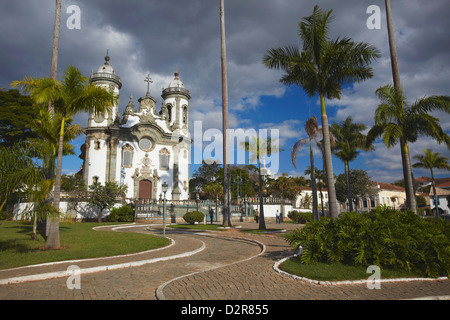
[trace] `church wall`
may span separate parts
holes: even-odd
[[[164,100],[164,105],[171,104],[173,107],[171,120],[169,124],[170,126],[174,126],[176,122],[178,123],[178,127],[181,128],[183,127],[182,118],[183,115],[182,108],[184,105],[188,105],[190,103],[185,99],[180,97],[178,102],[176,97],[169,97]]]
[[[129,198],[133,198],[135,194],[135,180],[132,178],[138,168],[140,173],[142,173],[143,161],[147,153],[151,162],[150,167],[152,174],[156,168],[159,178],[156,189],[156,198],[159,198],[159,195],[162,194],[162,186],[163,180],[167,182],[169,189],[166,195],[167,199],[171,199],[172,189],[172,182],[174,159],[174,155],[171,146],[156,144],[153,150],[146,152],[140,149],[136,142],[122,140],[119,143],[117,152],[116,171],[116,181],[120,182],[121,181],[128,186],[126,197]],[[132,165],[130,168],[123,168],[123,149],[127,144],[133,148]],[[160,167],[160,154],[163,149],[168,150],[169,160],[169,166],[168,170],[162,170]],[[122,179],[121,172],[126,173]]]
[[[117,110],[117,105],[113,105],[112,108],[111,113],[107,113],[102,117],[96,117],[92,114],[89,119],[89,126],[92,127],[106,127],[111,124],[112,121],[114,121]],[[106,89],[111,89],[110,84],[104,83],[100,81],[95,84]],[[114,93],[119,96],[119,90],[115,85],[114,88]],[[99,121],[99,120],[103,118],[103,121]]]
[[[87,182],[90,186],[94,181],[94,177],[98,177],[98,182],[104,184],[106,180],[106,170],[107,150],[107,146],[105,140],[97,139],[93,139],[90,144],[89,151],[88,176],[88,180]]]

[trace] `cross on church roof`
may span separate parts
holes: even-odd
[[[149,73],[147,77],[146,77],[144,81],[147,82],[147,95],[150,95],[149,89],[150,83],[153,83],[152,78],[151,80],[150,75]]]

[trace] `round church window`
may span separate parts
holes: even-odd
[[[144,137],[145,138],[140,139],[139,143],[139,147],[143,150],[145,151],[149,151],[152,148],[153,144],[152,140],[148,138]]]
[[[100,123],[104,121],[105,119],[104,114],[97,114],[99,115],[94,115],[94,120],[96,123]]]

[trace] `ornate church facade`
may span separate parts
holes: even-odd
[[[116,181],[127,185],[127,198],[152,200],[161,198],[162,192],[162,184],[167,182],[168,188],[165,198],[175,200],[183,200],[188,199],[189,185],[189,178],[190,140],[188,130],[188,120],[190,93],[179,79],[179,75],[176,71],[174,79],[161,93],[162,103],[160,110],[156,109],[157,100],[150,95],[150,75],[145,80],[147,84],[147,94],[137,100],[138,104],[136,109],[132,95],[122,115],[118,111],[118,104],[112,106],[110,113],[98,116],[89,114],[88,126],[85,130],[86,134],[86,141],[82,148],[83,168],[83,177],[87,185],[97,182]],[[91,74],[90,81],[96,85],[113,90],[119,96],[122,85],[121,80],[115,73],[109,62],[110,58],[107,54],[104,64],[95,72]]]

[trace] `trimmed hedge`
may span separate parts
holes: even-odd
[[[312,221],[303,228],[292,231],[286,237],[287,242],[298,250],[300,245],[303,249],[300,262],[307,264],[316,262],[333,263],[339,263],[364,266],[376,265],[382,268],[398,268],[410,271],[415,271],[429,277],[448,276],[450,272],[450,223],[442,219],[437,220],[423,218],[416,215],[412,211],[401,212],[385,207],[379,207],[368,213],[344,213],[339,219],[325,218],[321,217],[320,221]]]
[[[296,223],[302,224],[306,224],[308,222],[313,220],[313,216],[312,212],[300,212],[295,210],[288,213],[288,218],[289,218]]]
[[[193,212],[189,212],[184,215],[183,218],[186,222],[187,223],[192,225],[196,223],[194,222],[198,222],[199,223],[204,221],[204,215],[202,212],[198,211],[191,211]]]
[[[133,210],[130,206],[126,205],[125,205],[118,208],[112,208],[109,215],[107,216],[106,221],[111,222],[133,222],[134,220],[134,214]]]

